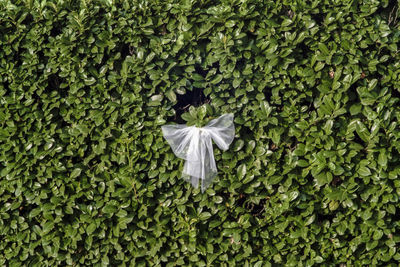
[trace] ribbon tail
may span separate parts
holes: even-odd
[[[203,131],[204,132],[194,134],[191,143],[189,147],[188,156],[183,168],[182,176],[185,180],[191,183],[193,187],[198,188],[201,180],[201,189],[202,193],[206,190],[213,180],[217,174],[217,170],[214,156],[213,151],[211,136],[207,132]]]
[[[193,170],[199,170],[200,166],[199,162],[187,161],[185,161],[184,167],[182,173],[182,178],[186,181],[191,183],[194,188],[198,188],[199,184],[200,177],[197,176],[196,173],[193,172]]]
[[[202,141],[201,148],[201,157],[203,161],[201,165],[202,169],[202,185],[201,189],[203,193],[204,192],[210,184],[211,184],[218,172],[217,171],[215,159],[214,157],[212,144],[211,137],[208,133],[204,132],[204,138],[200,141]]]
[[[191,137],[190,143],[187,150],[186,159],[182,173],[182,178],[191,183],[197,189],[199,185],[199,181],[202,177],[202,164],[203,160],[201,156],[201,144],[200,131],[194,127]]]

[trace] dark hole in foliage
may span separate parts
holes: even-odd
[[[31,14],[27,14],[23,21],[22,20],[21,24],[30,25],[33,21],[33,16]]]
[[[254,216],[257,217],[261,217],[263,212],[265,209],[266,199],[261,199],[263,200],[260,200],[259,204],[249,203],[249,204],[247,208],[250,209],[250,213]]]
[[[83,160],[83,158],[78,155],[73,156],[70,156],[69,159],[72,164],[77,165],[77,164],[82,162]],[[77,154],[77,152],[75,153]]]
[[[19,215],[25,218],[27,218],[29,214],[33,209],[39,207],[35,204],[31,204],[27,203],[24,201],[22,201],[20,207],[18,208],[19,210]]]
[[[365,146],[363,147],[367,147],[367,145],[360,137],[357,133],[358,132],[354,132],[354,137],[353,141],[359,144]]]
[[[57,74],[53,73],[48,76],[48,86],[45,87],[44,93],[51,94],[51,92],[56,91],[58,91],[57,92],[61,98],[65,98],[67,95],[67,91],[69,90],[61,89],[60,86],[62,82],[63,84],[64,80],[64,79],[59,77]]]
[[[68,224],[72,224],[74,220],[75,216],[73,214],[69,214],[64,212],[62,219],[63,221],[64,222]]]
[[[359,135],[355,132],[354,133],[354,137],[353,141],[356,143],[360,144],[361,145],[365,145],[364,141],[363,141]]]
[[[246,63],[246,62],[244,58],[240,58],[236,63],[236,67],[237,66],[239,71],[242,72],[244,70]]]
[[[202,76],[204,77],[202,78],[205,78],[208,72],[208,71],[205,70],[198,65],[195,65],[195,69],[196,73]]]
[[[396,212],[393,214],[393,221],[396,222],[400,220],[400,212],[399,214],[397,207],[394,211]]]
[[[283,5],[282,11],[284,12],[284,16],[285,15],[291,19],[294,17],[295,13],[294,10],[293,12],[290,6]]]
[[[324,16],[320,13],[316,13],[318,14],[311,14],[311,17],[316,23],[317,24],[320,26],[322,25],[324,18]]]
[[[301,50],[302,53],[298,53],[298,55],[302,55],[304,59],[305,56],[311,54],[309,53],[313,53],[312,52],[309,47],[310,46],[307,46],[304,42],[304,41],[300,43],[297,45],[297,49],[298,47],[300,51]]]
[[[400,89],[396,88],[393,88],[392,93],[391,91],[392,97],[400,98]]]
[[[17,53],[14,53],[13,58],[13,62],[14,62],[16,66],[20,67],[22,65],[23,61],[23,56],[22,56],[27,49],[26,49],[19,47]]]
[[[60,119],[59,122],[59,129],[63,129],[70,126],[70,124],[63,119]]]
[[[61,29],[62,27],[60,25],[56,24],[54,24],[50,32],[50,36],[53,37],[55,37],[61,34],[62,33]]]
[[[382,6],[384,5],[380,5],[376,12],[377,14],[381,14],[381,15],[387,22],[389,26],[394,26],[400,21],[399,19],[398,12],[397,14],[399,7],[399,2],[396,0],[389,0],[388,5],[385,7]]]
[[[101,60],[101,64],[100,62],[98,71],[100,71],[100,67],[105,66],[108,61],[110,57],[109,53],[105,51],[103,54],[103,56]]]
[[[207,103],[210,103],[211,99],[207,96],[205,96],[205,95],[202,88],[197,88],[193,87],[192,91],[187,90],[187,92],[183,95],[177,95],[177,104],[173,106],[173,107],[176,112],[175,118],[173,120],[174,122],[181,123],[185,123],[185,121],[180,117],[183,113],[188,111],[190,106],[192,106],[197,107]]]
[[[44,57],[44,52],[41,50],[40,49],[37,53],[38,58],[41,59],[42,59],[48,59]],[[41,60],[39,60],[45,64],[48,62],[47,61],[47,60],[46,61],[46,62],[44,62]]]
[[[334,214],[317,214],[317,218],[316,221],[320,223],[324,223],[322,222],[327,221],[332,222],[332,221],[335,216]]]
[[[130,44],[125,43],[124,44],[120,46],[119,50],[121,54],[121,58],[124,59],[129,55],[133,55],[134,51],[134,48],[129,45]]]
[[[338,187],[341,183],[342,185],[343,180],[339,177],[334,177],[331,183],[334,187]]]
[[[272,94],[272,88],[266,87],[263,89],[263,93],[265,97],[265,100],[267,100],[271,106],[272,102],[271,104]]]
[[[246,196],[244,194],[240,194],[239,197],[238,202],[237,200],[237,205],[242,207],[246,199]]]
[[[358,96],[357,88],[358,86],[357,82],[355,83],[354,83],[350,86],[348,90],[349,92],[349,102],[355,101]]]
[[[163,35],[167,34],[167,30],[165,22],[164,24],[162,24],[159,28],[158,34],[162,36],[165,36]]]
[[[260,200],[259,204],[257,204],[250,202],[246,202],[247,198],[248,197],[244,194],[240,194],[237,201],[237,206],[243,207],[244,208],[248,210],[253,216],[257,217],[261,217],[263,212],[265,209],[265,205],[267,200],[265,199]]]
[[[2,78],[0,78],[0,82],[1,82],[5,90],[5,92],[9,92],[9,84],[7,76],[6,76]]]
[[[181,117],[183,113],[188,111],[190,106],[197,107],[207,103],[210,103],[211,101],[210,97],[204,94],[204,88],[200,88],[192,87],[191,90],[186,89],[186,93],[182,95],[177,94],[177,103],[173,107],[176,112],[175,117],[171,121],[179,123],[186,123]],[[201,75],[204,79],[209,71],[205,70],[200,66],[196,64],[195,69],[196,73]]]
[[[207,52],[206,53],[207,49],[207,45],[210,43],[209,39],[205,38],[203,39],[199,39],[197,42],[197,46],[200,52],[201,57],[204,58],[206,56]]]

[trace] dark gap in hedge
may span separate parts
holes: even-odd
[[[259,203],[260,204],[254,204],[256,203],[249,202],[245,204],[247,197],[245,194],[241,193],[238,198],[237,202],[237,206],[242,207],[248,210],[250,213],[251,214],[256,217],[262,217],[262,213],[265,209],[266,199],[261,199]]]
[[[245,59],[242,57],[243,58],[239,58],[236,63],[236,66],[238,66],[238,69],[241,73],[244,69],[246,64],[245,63]]]
[[[205,78],[208,72],[208,71],[205,70],[198,65],[196,63],[195,68],[195,70],[197,74],[199,74],[204,78]]]
[[[114,60],[114,70],[118,72],[122,69],[122,64],[126,57],[129,53],[129,45],[124,44],[117,47],[116,50],[115,54],[119,53],[118,52],[122,55],[119,58],[119,59]]]
[[[272,88],[266,87],[265,89],[264,87],[263,93],[265,97],[265,98],[271,106],[272,92]]]
[[[19,208],[19,215],[25,218],[26,218],[30,215],[29,214],[33,209],[38,207],[38,205],[33,203],[32,204],[28,203],[23,200]]]
[[[188,111],[190,106],[194,106],[197,107],[202,105],[206,103],[210,103],[211,101],[210,97],[204,94],[204,89],[200,88],[192,87],[191,90],[186,90],[186,93],[182,95],[177,94],[177,103],[172,107],[175,111],[175,117],[169,120],[169,122],[175,122],[184,124],[186,122],[180,117],[183,113]],[[205,78],[209,71],[203,69],[200,65],[196,64],[195,67],[195,72]]]
[[[3,78],[0,78],[0,82],[2,83],[4,88],[6,92],[9,92],[10,90],[9,86],[9,82],[7,78],[8,78],[7,76]]]
[[[240,194],[239,197],[238,202],[237,200],[237,205],[241,207],[243,207],[243,205],[246,199],[246,196],[244,194]]]
[[[341,183],[342,185],[343,180],[339,177],[334,177],[331,183],[333,185],[331,186],[338,187]]]
[[[315,14],[310,14],[312,19],[316,22],[317,25],[321,26],[323,24],[324,18],[323,14],[319,13]]]
[[[50,31],[50,35],[51,37],[55,37],[61,34],[62,32],[61,28],[62,30],[61,24],[60,26],[57,22],[56,24],[53,24],[53,26],[51,30]]]
[[[24,19],[21,23],[21,24],[28,25],[32,23],[33,21],[33,17],[29,12]]]
[[[45,57],[43,50],[39,50],[37,53],[38,58],[40,59],[44,59],[43,64],[47,64],[47,57]]]
[[[288,16],[291,20],[294,17],[295,13],[296,12],[292,11],[291,7],[286,5],[283,5],[282,8],[284,12],[284,15]]]
[[[59,95],[61,98],[65,98],[67,95],[67,90],[61,89],[60,88],[60,84],[64,82],[63,78],[61,78],[56,74],[53,73],[48,76],[48,86],[46,86],[44,92],[49,94],[53,91],[57,91]]]
[[[349,109],[354,102],[355,101],[361,101],[357,98],[359,98],[357,90],[358,84],[357,86],[357,82],[356,82],[352,84],[351,84],[347,91],[348,91],[348,95],[349,99],[347,103],[347,110],[349,110]]]
[[[321,223],[325,221],[327,221],[332,222],[332,221],[335,216],[334,214],[317,214],[317,219],[315,220]]]
[[[203,88],[197,88],[193,87],[191,91],[187,90],[185,94],[181,95],[177,94],[177,102],[173,107],[176,112],[175,116],[171,121],[184,124],[186,122],[180,117],[183,113],[188,111],[190,106],[194,106],[197,107],[207,103],[211,103],[211,99],[207,96],[206,97],[203,91]]]
[[[18,52],[13,54],[12,56],[13,60],[11,61],[15,62],[15,65],[19,67],[22,66],[23,60],[22,55],[28,50],[21,47],[18,47]],[[18,56],[19,55],[21,56]]]
[[[252,215],[259,218],[262,217],[262,214],[265,209],[266,199],[261,199],[263,200],[260,200],[259,204],[256,204],[252,203],[250,211]]]
[[[398,8],[399,10],[399,2],[396,0],[389,0],[388,3],[389,4],[385,7],[382,6],[384,5],[380,5],[376,12],[376,13],[381,15],[383,18],[387,20],[388,25],[390,25],[394,26],[399,22],[399,18],[396,19],[396,12]]]
[[[104,50],[103,56],[99,65],[99,67],[98,71],[100,71],[100,67],[105,66],[108,61],[110,57],[109,53],[106,51],[108,50]]]
[[[210,40],[206,38],[202,38],[197,41],[197,48],[200,52],[201,58],[205,58],[207,54],[207,46],[210,42]],[[197,63],[195,66],[196,67]]]
[[[69,158],[72,164],[76,165],[81,162],[83,161],[83,157],[82,159],[80,156],[74,155],[76,156],[70,156]],[[78,152],[76,151],[75,151],[76,153]]]
[[[392,92],[392,96],[398,98],[400,98],[400,89],[394,88],[393,88]]]
[[[311,52],[312,54],[312,52],[309,47],[309,46],[304,43],[304,41],[300,43],[296,46],[303,52],[302,55],[309,55]]]
[[[125,60],[125,59],[128,55],[132,55],[134,51],[132,49],[129,44],[125,43],[124,44],[120,46],[119,50],[121,54],[121,59],[124,60]]]
[[[354,137],[353,141],[365,147],[368,145],[366,144],[365,143],[359,136],[357,132],[354,132]]]

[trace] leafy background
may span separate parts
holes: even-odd
[[[89,265],[154,266],[232,266],[307,266],[318,265],[347,266],[376,265],[395,266],[400,259],[399,193],[399,144],[400,55],[399,50],[400,32],[397,1],[357,0],[207,1],[134,1],[16,1],[4,0],[0,5],[0,264],[11,266]],[[236,139],[228,152],[214,151],[220,175],[203,195],[179,177],[183,162],[174,156],[161,134],[160,126],[169,123],[181,123],[197,114],[195,108],[188,112],[188,106],[198,106],[207,102],[216,115],[232,111],[235,115]]]

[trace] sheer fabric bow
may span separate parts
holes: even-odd
[[[197,189],[199,185],[199,179],[202,179],[201,190],[203,193],[211,183],[217,174],[217,170],[213,152],[212,141],[213,140],[221,150],[227,150],[234,139],[235,131],[233,120],[233,114],[229,113],[212,120],[204,127],[200,128],[194,126],[178,125],[168,125],[162,126],[163,135],[170,145],[175,155],[178,157],[186,160],[184,166],[182,175],[184,179],[190,182]]]

